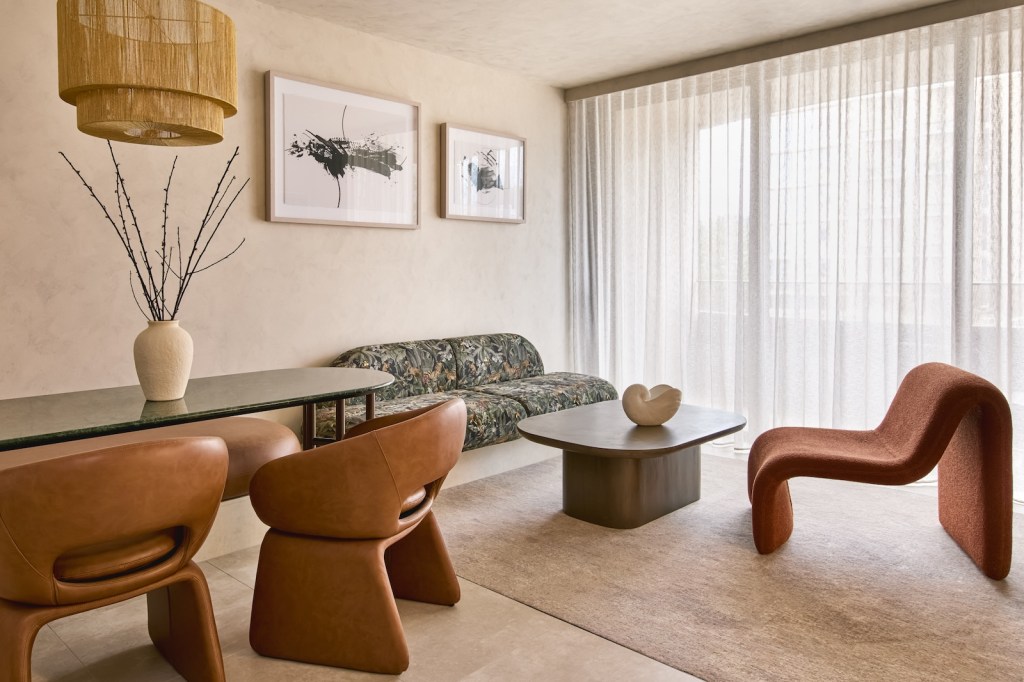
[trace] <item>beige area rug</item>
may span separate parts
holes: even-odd
[[[790,541],[773,555],[758,556],[750,536],[750,513],[745,490],[745,462],[704,455],[701,500],[635,530],[611,530],[573,519],[561,513],[561,467],[559,458],[443,491],[434,506],[459,576],[706,680],[1024,680],[1024,541],[1021,515],[1015,515],[1015,558],[1009,578],[997,583],[981,574],[938,524],[935,498],[908,490],[812,479],[794,480],[795,530]]]

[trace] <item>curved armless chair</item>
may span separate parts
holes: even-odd
[[[748,494],[751,502],[754,543],[761,554],[771,553],[789,539],[793,526],[793,512],[787,479],[806,476],[888,485],[903,485],[920,479],[938,464],[938,496],[939,520],[947,532],[990,579],[1004,579],[1010,570],[1012,538],[1012,430],[1010,409],[1003,394],[987,380],[943,363],[929,363],[914,368],[904,378],[881,424],[871,432],[786,427],[769,430],[754,441],[748,463]]]
[[[0,680],[31,680],[31,651],[37,632],[50,621],[147,594],[150,637],[160,652],[187,681],[224,681],[223,664],[208,588],[202,572],[191,560],[209,532],[220,503],[228,467],[227,449],[221,438],[186,438],[127,445],[45,459],[30,459],[15,450],[0,460]]]
[[[460,598],[459,586],[431,507],[445,477],[457,461],[465,438],[466,407],[460,398],[437,405],[371,420],[352,429],[343,441],[271,461],[258,470],[250,486],[250,498],[259,517],[270,527],[261,546],[250,625],[250,645],[261,655],[381,673],[400,673],[409,667],[409,654],[394,597],[453,606]]]

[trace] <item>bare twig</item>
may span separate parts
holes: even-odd
[[[224,179],[227,175],[234,160],[239,154],[239,147],[236,146],[234,152],[227,163],[224,171],[215,188],[214,196],[212,196],[203,219],[201,226],[205,225],[211,215],[211,209],[217,196],[220,192],[220,189]]]
[[[146,300],[157,301],[157,288],[152,269],[145,246],[140,226],[129,195],[126,186],[124,178],[120,170],[120,165],[116,159],[111,142],[107,141],[108,146],[115,171],[115,175],[131,219],[139,244],[139,251],[148,276],[150,294]],[[157,315],[154,319],[163,320],[159,305],[154,307]],[[145,292],[145,281],[139,280]]]
[[[134,289],[134,284],[132,278],[132,274],[133,273],[129,272],[129,282],[131,291],[135,302],[138,308],[145,318],[146,316],[148,320],[150,318],[146,314],[141,305]]]
[[[163,219],[161,227],[162,238],[160,255],[161,267],[160,297],[161,301],[165,299],[164,293],[167,280],[167,229],[169,206],[169,192],[178,156],[175,156],[172,164],[167,183],[164,189]]]
[[[118,207],[118,213],[120,224],[118,235],[126,249],[134,267],[138,268],[130,235],[124,213],[124,204],[121,189],[121,179],[118,173],[115,172],[114,185],[114,189]],[[156,312],[152,305],[151,301],[153,297],[146,295],[147,304],[150,308],[150,316],[156,319]],[[141,277],[141,271],[138,272],[140,284],[145,291],[145,283]]]
[[[179,272],[181,272],[183,267],[182,251],[181,244],[181,229],[179,225],[176,229],[177,237],[178,254],[178,258]],[[180,281],[179,286],[180,288]]]
[[[233,162],[240,152],[237,146],[229,159],[221,176],[216,185],[214,194],[211,198],[206,211],[197,231],[192,250],[189,254],[183,270],[186,279],[183,279],[176,298],[172,316],[176,314],[180,306],[187,283],[188,274],[198,265],[198,259],[193,265],[193,259],[199,251],[199,244],[205,229],[216,212],[220,204],[218,197],[221,193],[224,180],[227,176]],[[236,176],[232,176],[228,186],[234,181]]]
[[[243,238],[237,246],[231,251],[212,263],[201,268],[193,270],[192,275],[197,274],[209,269],[228,258],[240,249],[246,240]]]
[[[67,163],[83,183],[87,190],[94,200],[100,207],[106,219],[112,226],[115,230],[132,263],[138,278],[143,287],[148,303],[150,303],[150,298],[146,293],[141,272],[130,243],[127,239],[127,231],[123,234],[102,201],[96,194],[93,188],[85,179],[77,167],[76,168],[63,152],[59,152],[61,156]],[[151,311],[154,310],[152,304],[149,305]]]
[[[223,209],[221,207],[235,180],[235,175],[224,185],[234,160],[240,154],[237,146],[227,162],[195,235],[188,257],[184,257],[180,227],[175,228],[178,266],[177,271],[172,267],[175,245],[168,247],[167,228],[169,221],[169,195],[177,160],[175,156],[165,187],[159,250],[153,250],[152,254],[160,270],[155,273],[133,205],[112,146],[108,143],[115,174],[114,189],[117,203],[119,224],[84,177],[63,152],[59,154],[76,174],[113,228],[132,264],[133,270],[129,276],[132,295],[139,310],[147,315],[133,284],[137,281],[149,312],[148,317],[154,320],[176,319],[184,294],[195,274],[205,271],[234,255],[245,242],[244,238],[230,252],[210,263],[200,267],[212,241],[238,197],[248,184],[248,178],[237,190]],[[178,282],[172,308],[167,302],[167,283],[172,277]],[[132,231],[139,245],[133,244]]]
[[[218,221],[208,236],[204,245],[193,263],[190,256],[189,263],[190,267],[186,270],[173,312],[176,315],[185,291],[190,283],[192,277],[199,266],[213,238],[216,234],[228,213],[238,197],[248,184],[249,179],[247,179],[237,191],[223,211]],[[201,226],[194,245],[198,246],[202,230]],[[235,250],[241,247],[241,242]]]

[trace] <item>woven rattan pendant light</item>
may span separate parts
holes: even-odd
[[[223,140],[223,118],[237,113],[237,86],[234,24],[228,16],[197,0],[57,0],[59,97],[77,107],[78,129],[88,134],[117,141],[170,146],[205,145]]]

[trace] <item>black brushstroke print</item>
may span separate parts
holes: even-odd
[[[482,162],[476,163],[467,157],[463,157],[463,166],[466,181],[478,192],[482,192],[494,189],[504,189],[501,176],[498,171],[498,162],[493,150],[480,150],[478,154]]]
[[[341,208],[341,180],[349,170],[360,168],[383,176],[390,179],[392,174],[403,169],[404,160],[398,160],[399,146],[386,146],[376,134],[371,134],[357,142],[353,142],[342,133],[341,137],[325,137],[307,129],[303,138],[296,134],[286,152],[298,158],[308,156],[320,164],[326,172],[334,178],[338,187],[338,198],[337,207]]]

